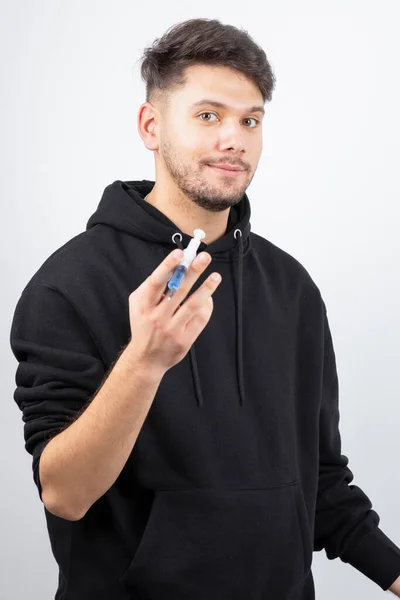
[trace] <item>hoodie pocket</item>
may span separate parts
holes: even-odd
[[[281,487],[256,489],[224,489],[208,488],[157,490],[152,508],[142,539],[130,564],[119,580],[121,584],[136,592],[142,600],[202,600],[206,597],[212,600],[264,600],[269,597],[278,600],[287,600],[301,589],[311,559],[310,546],[305,536],[308,526],[300,488],[296,481]]]

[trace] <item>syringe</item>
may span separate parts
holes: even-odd
[[[167,299],[171,299],[179,287],[190,265],[196,256],[197,249],[206,234],[203,230],[198,228],[194,230],[194,238],[191,239],[187,247],[183,250],[184,256],[177,267],[175,269],[171,278],[168,283],[168,287],[170,291]]]

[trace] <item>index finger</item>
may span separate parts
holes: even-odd
[[[175,249],[164,259],[148,277],[146,280],[146,284],[149,290],[149,296],[147,299],[150,303],[156,305],[161,298],[167,283],[184,255],[183,251],[179,249]]]

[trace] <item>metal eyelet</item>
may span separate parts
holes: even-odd
[[[183,237],[181,233],[177,232],[173,234],[172,237],[173,242],[176,244],[174,237],[177,235],[180,236],[180,240],[181,242]]]

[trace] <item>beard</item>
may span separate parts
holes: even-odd
[[[233,179],[224,184],[223,180],[218,184],[217,182],[213,183],[208,180],[205,170],[209,168],[206,164],[200,169],[204,169],[204,175],[202,170],[194,173],[192,167],[181,161],[168,140],[160,142],[160,153],[168,172],[179,190],[195,204],[211,212],[221,212],[239,203],[242,199],[246,189],[250,185],[251,180],[240,185]]]

